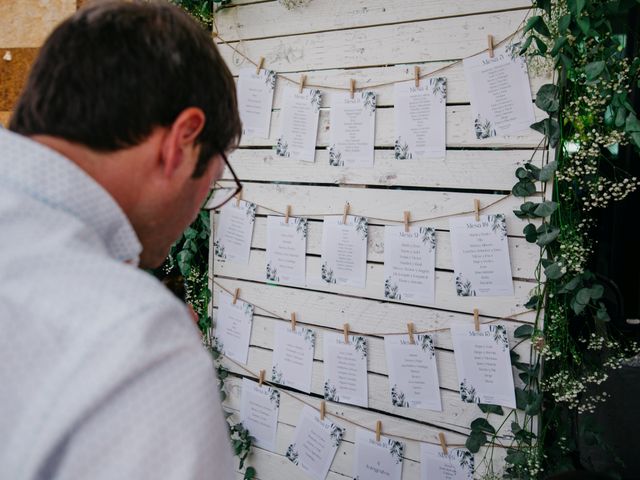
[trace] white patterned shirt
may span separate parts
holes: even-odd
[[[201,347],[200,337],[185,306],[149,274],[136,267],[141,246],[128,219],[111,196],[74,163],[50,149],[21,136],[0,128],[0,478],[13,480],[52,479],[232,479],[234,474],[231,450],[210,355]]]

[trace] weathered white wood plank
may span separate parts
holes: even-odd
[[[501,137],[493,137],[482,140],[475,139],[471,109],[469,105],[460,105],[458,106],[447,106],[446,119],[446,145],[450,148],[537,148],[543,138],[541,134],[531,129],[526,130],[517,135]],[[395,137],[394,113],[392,108],[379,108],[376,113],[375,138],[375,147],[394,147]],[[281,129],[282,110],[273,110],[269,139],[251,138],[242,138],[241,146],[262,147],[266,146],[270,147],[274,146]],[[330,140],[330,112],[326,109],[321,109],[316,147],[328,147]],[[546,118],[546,114],[534,107],[537,121]]]
[[[515,170],[533,157],[532,163],[541,167],[543,155],[541,151],[525,150],[448,150],[445,159],[395,161],[393,150],[375,150],[374,168],[361,168],[337,167],[329,165],[328,150],[324,149],[316,151],[316,162],[312,164],[280,157],[276,155],[273,149],[238,149],[230,157],[230,161],[240,180],[281,181],[300,183],[317,183],[347,185],[401,186],[493,190],[510,190],[516,182]],[[231,174],[226,170],[224,179],[232,179]]]
[[[529,0],[477,0],[473,2],[452,2],[445,0],[406,0],[396,3],[383,0],[325,0],[309,2],[306,6],[288,11],[275,1],[251,5],[242,5],[221,10],[217,18],[218,34],[228,41],[288,35],[321,31],[338,30],[384,24],[407,22],[473,14],[520,8],[530,8],[531,4]]]
[[[521,237],[513,237],[508,239],[513,278],[534,279],[535,268],[539,260],[539,247],[534,244],[529,243]],[[454,270],[451,253],[450,233],[437,231],[436,236],[436,269]],[[384,262],[384,227],[372,225],[369,229],[368,240],[368,262]],[[307,254],[316,255],[321,255],[322,245],[322,221],[308,221]],[[265,217],[257,217],[255,223],[252,244],[252,248],[261,249],[266,249],[267,221]],[[214,221],[217,223],[217,213]]]
[[[369,225],[393,224],[376,219],[397,219],[398,224],[402,224],[403,211],[410,211],[412,220],[457,214],[467,211],[473,211],[473,199],[479,199],[483,214],[505,213],[508,235],[522,237],[522,230],[527,223],[516,217],[512,212],[522,204],[522,199],[512,196],[472,193],[425,191],[389,189],[340,188],[319,186],[305,186],[278,184],[264,184],[244,182],[243,199],[256,203],[258,215],[275,214],[267,208],[284,214],[287,205],[291,205],[292,211],[295,215],[322,220],[324,215],[342,215],[346,203],[350,203],[350,214],[369,217]],[[449,230],[448,218],[439,218],[413,224],[428,225],[440,230]],[[486,207],[498,199],[499,203]]]
[[[231,44],[245,55],[256,61],[263,56],[269,67],[279,72],[305,71],[325,69],[347,68],[457,59],[465,58],[487,48],[487,34],[493,34],[497,43],[515,32],[523,22],[526,14],[521,10],[468,16],[362,28],[354,30],[346,30],[243,41]],[[219,44],[221,53],[234,74],[247,62],[227,45]]]
[[[435,301],[434,308],[460,312],[472,313],[474,308],[478,308],[481,314],[499,317],[512,315],[525,311],[524,305],[530,297],[530,293],[536,283],[514,280],[514,295],[506,297],[457,297],[455,290],[453,273],[444,271],[436,271],[435,280]],[[366,287],[362,289],[342,285],[328,284],[320,280],[321,261],[320,257],[307,257],[307,265],[306,288],[318,291],[331,292],[357,297],[384,300],[383,288],[384,278],[382,265],[376,264],[367,264],[367,272]],[[252,250],[249,265],[243,265],[226,262],[214,261],[213,273],[218,276],[264,282],[266,261],[264,251]]]

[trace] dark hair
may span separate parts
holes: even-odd
[[[42,134],[59,137],[82,144],[97,151],[114,151],[142,143],[157,126],[169,126],[186,107],[200,107],[206,116],[206,123],[197,140],[202,149],[193,177],[201,176],[214,155],[236,147],[241,135],[241,126],[233,78],[208,32],[179,8],[164,2],[138,2],[106,1],[88,5],[60,24],[47,39],[34,64],[11,119],[9,129],[27,136]]]

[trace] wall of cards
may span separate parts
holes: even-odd
[[[550,78],[531,74],[509,41],[479,55],[491,34],[497,44],[520,28],[530,6],[529,0],[478,0],[470,3],[439,0],[312,0],[307,6],[287,11],[277,1],[236,0],[216,16],[219,48],[236,77],[244,132],[241,146],[229,159],[244,186],[242,201],[233,200],[212,214],[211,266],[212,313],[216,326],[210,337],[224,353],[223,364],[232,372],[227,381],[226,408],[251,431],[257,442],[250,459],[261,479],[297,478],[422,479],[473,478],[486,468],[485,448],[474,455],[463,448],[472,420],[483,415],[476,403],[499,404],[506,411],[515,407],[514,387],[519,381],[512,371],[509,354],[515,328],[534,321],[535,314],[524,306],[532,290],[539,249],[523,239],[524,222],[512,214],[522,201],[509,195],[516,168],[529,160],[540,167],[547,157],[539,147],[542,137],[527,126],[544,116],[533,106],[533,92]],[[510,423],[491,413],[486,417],[508,444]],[[493,468],[499,473],[506,451],[498,448],[493,454]],[[530,356],[528,341],[514,348],[525,362]],[[464,59],[432,76],[428,73]],[[548,196],[541,185],[536,195]],[[260,386],[260,370],[267,372]]]

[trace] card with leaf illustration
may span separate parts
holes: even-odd
[[[240,419],[243,425],[250,433],[254,440],[254,445],[267,450],[275,451],[277,438],[277,429],[280,400],[280,392],[274,388],[264,385],[260,386],[257,382],[255,382],[243,377],[242,386],[240,412]]]
[[[325,480],[336,452],[345,434],[345,429],[327,419],[321,420],[318,412],[308,406],[303,406],[292,441],[287,448],[285,457],[293,463],[310,477],[316,480]]]
[[[276,83],[276,74],[273,70],[261,69],[257,73],[254,68],[244,68],[240,70],[237,86],[237,101],[243,129],[242,133],[243,137],[251,137],[268,138],[270,127],[273,100]]]
[[[473,130],[475,138],[480,140],[497,136],[513,135],[526,131],[535,120],[530,83],[525,59],[517,53],[519,49],[505,45],[494,49],[493,59],[485,52],[463,60],[465,75],[469,91],[473,122]]]
[[[288,223],[283,216],[267,216],[267,235],[265,277],[267,282],[281,284],[299,286],[306,286],[306,250],[308,227],[307,219],[297,217],[288,219]]]
[[[271,376],[271,381],[309,393],[311,388],[312,371],[316,337],[314,330],[297,325],[295,331],[291,330],[291,324],[279,323],[274,326],[274,345]]]
[[[512,408],[516,408],[515,391],[508,338],[505,326],[497,324],[481,325],[479,331],[475,331],[473,324],[469,327],[460,325],[451,326],[451,331],[461,399],[465,402],[501,405]]]
[[[301,94],[298,88],[288,87],[284,90],[281,129],[275,148],[276,155],[306,162],[314,162],[320,109],[322,98],[321,90],[310,88],[304,88]]]
[[[454,217],[449,219],[452,256],[453,261],[455,289],[458,296],[509,296],[514,294],[505,214],[491,214],[489,215],[480,215],[477,222],[474,217]]]
[[[400,480],[402,476],[402,468],[404,456],[404,443],[385,436],[380,436],[380,441],[376,441],[375,433],[361,428],[356,428],[355,435],[354,479],[363,480]]]
[[[376,94],[371,91],[362,91],[354,94],[353,99],[349,93],[332,96],[330,119],[330,134],[329,163],[333,166],[339,166],[369,168],[373,167],[374,157]]]
[[[435,261],[436,237],[434,228],[424,226],[418,227],[410,227],[408,233],[403,226],[386,226],[384,230],[384,294],[385,298],[411,304],[426,305],[433,305],[435,301]]]
[[[248,264],[249,260],[256,213],[256,204],[246,201],[239,201],[233,200],[228,202],[221,208],[217,223],[214,227],[214,233],[213,251],[215,261],[226,261],[243,264]]]
[[[421,443],[421,467],[420,480],[473,480],[474,474],[475,463],[473,454],[465,448],[449,449],[446,455],[440,446],[423,443]]]
[[[233,297],[229,294],[224,292],[219,295],[219,304],[215,321],[214,344],[218,350],[231,359],[243,364],[247,363],[250,339],[253,320],[254,306],[241,300],[237,300],[233,305]]]
[[[344,344],[344,334],[325,332],[323,336],[324,374],[324,396],[326,400],[368,407],[367,353],[368,345],[366,338],[356,335],[350,335],[348,344]]]
[[[409,335],[389,335],[384,337],[384,343],[388,372],[391,404],[397,407],[418,408],[438,411],[442,410],[434,340],[430,334],[414,334],[414,344],[410,343]]]
[[[347,224],[342,224],[342,216],[330,216],[324,218],[323,227],[321,265],[320,277],[323,283],[351,286],[364,289],[366,282],[367,251],[368,243],[368,225],[366,217],[347,216]]]
[[[396,160],[421,160],[431,158],[445,158],[446,146],[446,79],[441,77],[422,79],[418,88],[413,81],[396,83],[394,87],[394,113],[396,133],[394,151]]]

